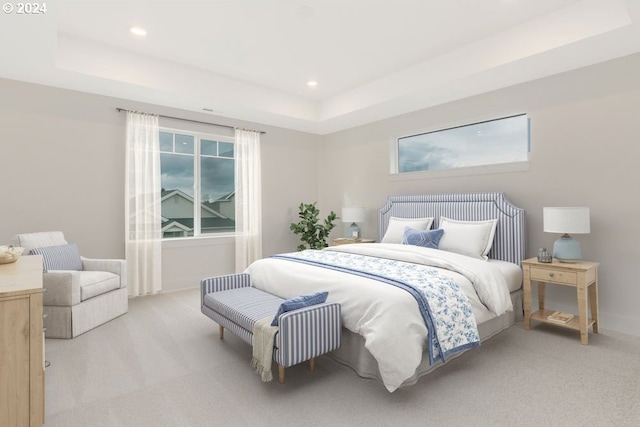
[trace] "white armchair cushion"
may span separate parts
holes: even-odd
[[[76,244],[67,244],[65,245],[53,246],[34,248],[30,250],[30,254],[34,255],[42,255],[43,259],[43,264],[45,271],[58,270],[82,270],[83,266],[79,251]]]
[[[44,273],[44,280],[46,288],[44,295],[44,306],[73,306],[89,299],[106,293],[121,287],[120,277],[115,274],[104,271],[65,271],[61,270]]]
[[[84,271],[80,273],[80,281],[81,301],[85,301],[96,296],[100,295],[119,288],[120,286],[120,281],[118,276],[112,273],[104,271]]]

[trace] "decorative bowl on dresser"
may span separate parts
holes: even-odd
[[[24,248],[20,247],[16,247],[9,245],[11,246],[0,246],[0,264],[7,264],[12,263],[17,261],[24,251]]]

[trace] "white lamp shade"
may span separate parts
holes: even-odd
[[[587,207],[543,207],[543,224],[544,232],[567,234],[586,234],[590,233],[590,209]]]
[[[365,218],[365,207],[343,207],[341,217],[342,222],[353,223],[364,222]]]

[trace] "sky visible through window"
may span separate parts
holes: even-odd
[[[192,197],[194,196],[194,137],[190,135],[184,135],[176,134],[174,150],[172,133],[160,132],[160,139],[161,161],[162,166],[161,183],[163,190],[173,190],[177,189]],[[206,152],[209,156],[200,156],[201,164],[201,196],[203,202],[212,202],[234,191],[234,173],[233,144],[225,142],[218,142],[220,153],[213,153],[211,146],[213,141],[208,141]]]
[[[529,127],[528,117],[523,114],[515,116],[405,137],[398,138],[398,173],[431,170],[438,170],[526,161],[529,149]]]

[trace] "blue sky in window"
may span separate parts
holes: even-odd
[[[399,139],[399,172],[407,172],[425,170],[436,170],[505,163],[527,161],[528,148],[528,119],[526,115],[512,117],[412,136]]]
[[[213,201],[228,194],[234,190],[234,168],[233,159],[209,158],[204,157],[202,161],[201,171],[202,177],[201,188],[202,186],[202,201]],[[193,156],[187,155],[165,154],[161,154],[162,173],[161,176],[161,185],[163,189],[168,190],[178,189],[193,197],[194,195],[194,163]]]
[[[194,160],[195,140],[194,136],[177,133],[160,131],[159,136],[159,143],[161,154],[161,186],[163,190],[172,190],[177,189],[190,196],[194,197]],[[211,139],[201,139],[201,149],[203,154],[213,156],[220,155],[228,158],[218,158],[203,156],[201,160],[200,172],[202,176],[201,181],[201,198],[203,202],[216,200],[234,191],[234,162],[231,158],[233,157],[233,144],[228,142],[221,142]]]
[[[167,154],[161,153],[161,185],[163,190],[171,190],[178,189],[187,194],[193,197],[194,193],[194,161],[193,156],[183,155]]]

